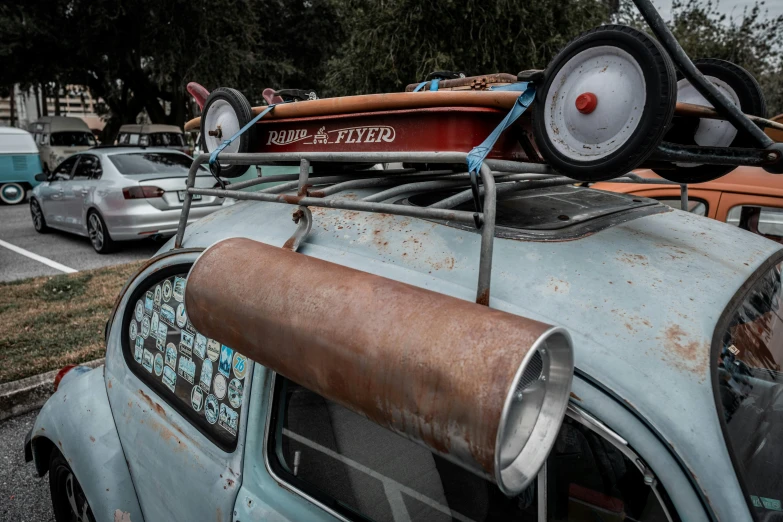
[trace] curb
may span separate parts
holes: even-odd
[[[40,408],[53,393],[53,384],[55,376],[61,370],[54,370],[49,372],[11,382],[0,384],[0,421]],[[79,364],[78,366],[87,366],[91,368],[95,368],[104,364],[105,358],[99,359]]]

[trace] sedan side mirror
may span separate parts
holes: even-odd
[[[39,173],[34,176],[34,179],[39,182],[44,182],[48,180],[48,178],[46,174],[44,173]]]

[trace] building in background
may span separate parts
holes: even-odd
[[[55,115],[57,99],[51,95],[42,100],[42,96],[33,89],[25,90],[20,89],[19,85],[15,85],[12,97],[0,98],[0,126],[8,126],[12,125],[19,128],[27,129],[29,125],[43,115]],[[86,88],[76,85],[66,85],[59,91],[59,116],[81,117],[95,134],[103,129],[105,123],[96,111],[96,105],[100,100],[94,99]],[[12,120],[12,102],[13,104],[13,123]]]

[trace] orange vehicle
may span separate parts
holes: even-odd
[[[741,167],[716,180],[688,186],[688,210],[693,213],[741,227],[776,241],[783,243],[783,177],[767,173],[763,169],[754,167]],[[680,186],[676,184],[608,183],[595,183],[592,188],[615,192],[638,195],[655,199],[677,209],[681,209]],[[640,176],[653,179],[660,178],[649,169],[636,172]]]

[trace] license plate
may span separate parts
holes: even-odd
[[[187,191],[178,191],[178,198],[180,202],[183,202],[185,198],[186,192]],[[193,193],[192,198],[193,201],[197,201],[202,199],[202,195],[198,194],[194,194]]]

